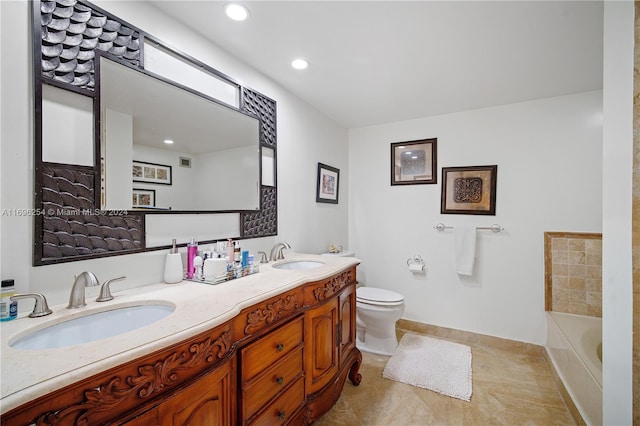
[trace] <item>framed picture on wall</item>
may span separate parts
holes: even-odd
[[[339,182],[339,169],[320,163],[318,163],[317,176],[317,181],[316,202],[338,204]]]
[[[137,161],[133,161],[132,170],[132,177],[134,182],[141,182],[148,183],[172,185],[172,167],[169,165],[164,165]]]
[[[156,205],[155,195],[156,191],[151,189],[147,189],[133,188],[132,205],[133,208],[155,207]]]
[[[437,184],[437,138],[391,143],[391,185]]]
[[[458,167],[447,167],[442,169],[441,214],[495,215],[496,207],[497,164],[486,166]]]

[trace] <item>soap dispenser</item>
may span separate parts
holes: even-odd
[[[172,247],[166,257],[164,273],[164,281],[169,284],[181,282],[183,278],[183,266],[181,254],[178,251],[176,245],[176,239],[172,239]]]

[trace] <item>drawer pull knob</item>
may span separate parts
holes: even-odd
[[[276,348],[278,352],[282,352],[284,349],[284,344],[280,343],[278,344],[277,344]]]
[[[284,377],[280,376],[276,378],[276,381],[278,385],[282,385],[284,382]]]
[[[286,415],[284,411],[278,411],[278,413],[277,414],[280,419],[283,420],[285,419]]]

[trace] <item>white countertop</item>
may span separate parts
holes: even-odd
[[[113,293],[115,299],[100,303],[88,298],[86,307],[70,310],[64,305],[52,306],[53,314],[40,318],[30,318],[23,314],[16,320],[1,323],[0,411],[4,413],[31,400],[110,368],[182,341],[214,327],[236,316],[242,309],[308,282],[324,279],[361,262],[356,258],[288,253],[285,260],[313,260],[323,262],[324,266],[303,270],[279,270],[272,267],[274,263],[260,264],[260,272],[255,274],[216,285],[210,285],[186,281],[175,284],[159,283]],[[23,350],[10,348],[9,343],[26,334],[76,317],[129,305],[158,302],[175,304],[175,309],[170,315],[147,326],[112,337],[64,348],[40,350]]]

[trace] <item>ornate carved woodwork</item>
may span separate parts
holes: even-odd
[[[288,293],[261,304],[258,308],[247,312],[246,317],[246,325],[244,328],[245,335],[249,335],[280,320],[287,318],[299,311],[301,307],[299,290],[292,293]]]
[[[355,271],[348,270],[334,277],[305,287],[305,303],[309,304],[325,300],[331,297],[345,286],[355,281]]]

